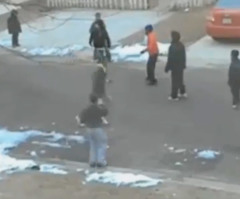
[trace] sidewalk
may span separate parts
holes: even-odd
[[[7,179],[0,181],[0,195],[1,199],[47,199],[51,199],[55,198],[60,199],[67,199],[65,198],[77,199],[82,198],[87,199],[91,199],[95,198],[100,199],[123,199],[121,198],[128,199],[136,198],[139,199],[160,199],[158,198],[167,199],[239,199],[240,195],[228,193],[220,191],[215,191],[206,189],[196,188],[188,186],[182,185],[174,185],[166,184],[156,188],[152,189],[139,189],[107,186],[96,184],[83,184],[81,180],[80,176],[76,175],[60,176],[48,175],[36,173],[30,173],[26,174],[19,174],[13,175]]]

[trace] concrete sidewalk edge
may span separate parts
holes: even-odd
[[[240,184],[235,184],[224,182],[222,182],[218,179],[214,177],[208,176],[198,176],[200,175],[189,176],[185,175],[179,171],[163,169],[153,169],[152,171],[148,171],[139,169],[124,168],[114,167],[108,167],[108,171],[117,172],[129,173],[138,174],[140,173],[147,176],[154,178],[160,178],[164,180],[164,184],[167,185],[174,186],[178,185],[197,188],[206,189],[216,191],[222,191],[228,193],[240,194]],[[38,164],[55,164],[63,166],[70,173],[76,173],[78,169],[89,170],[90,172],[97,171],[102,172],[105,170],[96,170],[91,169],[87,163],[77,162],[67,160],[63,160],[47,158],[39,158],[35,160]],[[15,157],[20,158],[30,158],[29,156],[15,155]]]

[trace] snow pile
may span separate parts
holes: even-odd
[[[74,55],[74,51],[75,52],[81,51],[85,49],[85,47],[81,45],[70,45],[72,46],[60,47],[38,47],[30,49],[22,49],[21,52],[28,53],[29,55],[36,56],[57,56],[61,57]]]
[[[111,184],[117,186],[127,186],[134,187],[145,188],[149,187],[156,186],[160,183],[164,182],[163,181],[159,179],[155,179],[142,175],[137,175],[130,173],[126,173],[112,172],[106,171],[108,172],[100,173],[94,173],[90,174],[86,177],[86,181],[89,182],[95,182],[107,184]]]
[[[36,161],[30,160],[21,160],[8,156],[7,153],[12,149],[16,147],[20,144],[24,142],[28,139],[34,137],[42,137],[49,141],[49,143],[54,144],[53,142],[55,142],[59,141],[63,139],[67,141],[75,141],[79,143],[83,143],[86,141],[85,140],[82,136],[72,135],[67,136],[63,134],[54,132],[50,133],[47,133],[39,131],[32,130],[17,132],[18,131],[13,132],[6,129],[0,129],[0,173],[11,173],[16,172],[23,171],[27,169],[36,169],[40,171],[40,172],[44,172],[56,174],[67,174],[67,172],[63,170],[57,165],[37,165]],[[63,146],[59,144],[59,146],[61,146],[62,147]]]
[[[113,61],[117,62],[118,61],[125,61],[138,62],[147,61],[148,57],[148,53],[145,53],[141,55],[140,52],[146,48],[146,45],[142,44],[134,44],[136,45],[126,46],[119,46],[112,50],[111,49],[112,58],[113,56]],[[170,44],[157,43],[160,51],[160,55],[167,55],[168,53],[168,49],[170,45]]]
[[[217,157],[221,155],[221,153],[216,151],[209,150],[206,150],[198,152],[197,157],[198,158],[210,160],[216,159]]]

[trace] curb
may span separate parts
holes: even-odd
[[[108,167],[108,171],[116,172],[129,173],[138,174],[140,173],[147,176],[154,178],[160,178],[164,180],[164,184],[168,186],[182,186],[191,187],[209,190],[218,191],[222,191],[227,193],[240,194],[240,184],[235,184],[223,182],[216,178],[209,176],[208,177],[204,176],[199,176],[197,175],[189,177],[185,175],[178,171],[173,170],[161,169],[156,169],[149,171],[138,169],[125,168],[115,167]],[[77,169],[87,170],[91,172],[102,172],[105,170],[90,169],[87,163],[68,161],[69,160],[51,159],[44,159],[40,158],[34,161],[38,164],[55,164],[63,166],[71,174],[77,173]],[[15,157],[20,158],[30,158],[26,155],[15,155]],[[161,184],[157,187],[161,188]]]

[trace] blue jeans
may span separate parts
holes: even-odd
[[[106,159],[107,143],[107,135],[105,131],[101,128],[90,128],[88,129],[87,129],[89,141],[90,147],[89,160],[90,164],[93,163],[101,164],[106,165],[107,163]]]

